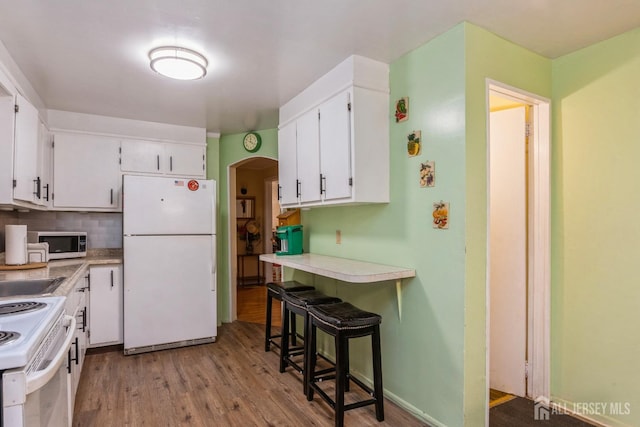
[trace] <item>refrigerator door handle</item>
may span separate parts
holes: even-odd
[[[217,263],[216,256],[217,258],[216,249],[216,239],[215,235],[214,235],[211,241],[212,247],[212,261],[211,259],[212,265],[212,272],[213,280],[211,280],[211,291],[215,291],[216,289],[216,281]]]

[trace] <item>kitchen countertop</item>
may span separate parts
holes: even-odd
[[[66,279],[56,290],[52,295],[55,296],[67,296],[73,287],[78,278],[85,274],[89,267],[93,265],[99,265],[122,264],[122,249],[89,249],[86,257],[70,259],[56,260],[49,261],[46,267],[28,270],[22,270],[0,271],[0,281],[10,280],[40,279],[62,277],[66,277]],[[4,254],[1,254],[0,261],[4,263]]]
[[[405,268],[335,257],[315,254],[306,253],[301,255],[288,255],[278,256],[274,254],[264,254],[260,255],[260,260],[266,262],[278,264],[303,271],[328,277],[351,283],[369,283],[415,277],[415,269]]]
[[[288,255],[278,256],[274,254],[261,254],[259,259],[265,262],[277,264],[287,267],[331,278],[350,283],[369,283],[391,281],[395,281],[396,287],[396,299],[399,319],[402,317],[402,279],[416,277],[415,269],[380,264],[309,253],[298,255]]]

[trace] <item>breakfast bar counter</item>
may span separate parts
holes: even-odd
[[[298,255],[288,255],[278,256],[274,254],[260,254],[260,260],[266,262],[280,265],[302,271],[351,283],[370,283],[388,281],[396,281],[396,293],[399,316],[401,319],[402,311],[402,279],[415,277],[415,269],[411,269],[349,259],[309,253]]]

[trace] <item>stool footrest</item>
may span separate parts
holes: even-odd
[[[365,400],[344,405],[344,409],[345,411],[362,407],[374,404],[376,403],[376,399],[367,399],[369,400]]]
[[[364,400],[344,405],[344,411],[346,411],[374,404],[376,404],[376,399],[367,399]],[[315,393],[316,391],[335,411],[336,407],[336,403],[328,394],[326,394],[317,384],[313,383],[309,385],[314,389]]]

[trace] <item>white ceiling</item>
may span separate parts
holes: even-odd
[[[389,63],[464,20],[471,22],[542,55],[553,58],[640,26],[640,0],[181,0],[55,0],[0,0],[0,39],[45,104],[46,108],[201,127],[213,132],[230,133],[277,127],[277,108],[351,54],[358,54]],[[147,56],[149,50],[161,44],[174,44],[199,50],[208,57],[210,64],[207,77],[198,81],[173,81],[155,74],[149,68]]]

